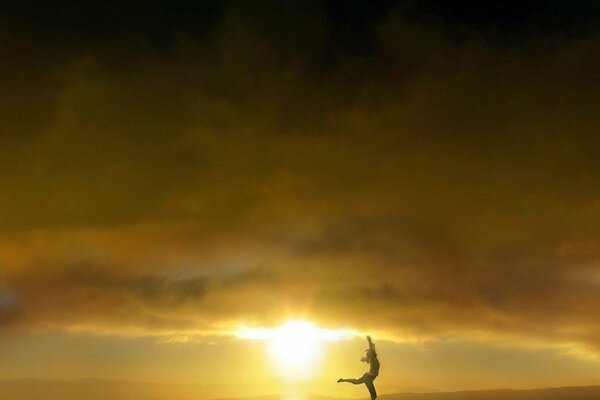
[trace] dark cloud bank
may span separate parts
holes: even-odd
[[[510,334],[536,342],[599,346],[600,266],[599,69],[600,39],[588,3],[540,4],[536,7],[466,12],[436,3],[367,4],[307,3],[278,4],[230,3],[189,10],[176,1],[172,7],[152,3],[144,10],[125,4],[118,8],[6,7],[0,20],[0,120],[0,224],[0,324],[6,329],[87,328],[146,332],[209,331],[228,321],[275,322],[287,315],[303,315],[334,326],[348,325],[419,337],[495,337]]]

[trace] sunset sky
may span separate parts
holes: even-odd
[[[593,1],[217,1],[5,2],[0,9],[0,381],[28,378],[55,381],[91,379],[173,385],[202,399],[303,391],[339,397],[368,397],[364,387],[335,384],[338,377],[359,377],[367,368],[359,360],[366,346],[365,333],[374,336],[382,366],[376,384],[379,392],[539,387],[600,384],[600,3]],[[278,334],[288,321],[307,330],[313,352],[303,363],[277,351]]]

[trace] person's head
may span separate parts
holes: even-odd
[[[362,362],[370,363],[371,359],[371,353],[370,349],[366,349],[368,350],[365,350],[365,353],[361,359],[361,363]]]

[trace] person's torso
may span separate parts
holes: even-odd
[[[373,358],[370,363],[370,367],[369,374],[373,376],[378,376],[379,371],[380,367],[380,364],[377,357],[373,357]]]

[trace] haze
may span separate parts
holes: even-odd
[[[59,382],[83,388],[141,385],[141,393],[188,398],[242,397],[281,393],[312,393],[337,397],[367,397],[364,387],[335,384],[338,377],[363,375],[364,334],[372,334],[380,354],[381,373],[376,382],[379,393],[591,385],[600,384],[600,136],[600,42],[597,5],[583,1],[485,3],[424,1],[160,2],[58,3],[23,2],[0,6],[0,378],[7,385]],[[318,354],[301,362],[302,369],[283,368],[280,360],[301,360],[284,354],[274,358],[269,335],[256,340],[239,334],[241,327],[272,332],[290,321],[304,321],[322,332],[352,332],[330,340],[318,334]]]

